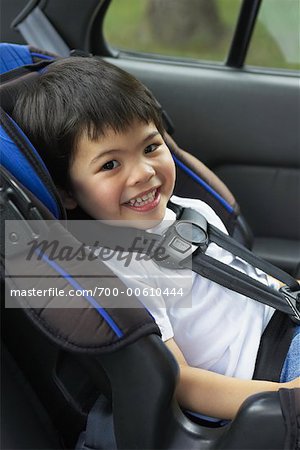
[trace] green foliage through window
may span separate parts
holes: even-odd
[[[227,58],[242,2],[242,0],[112,0],[104,22],[104,36],[110,46],[125,51],[150,53],[183,58],[191,58],[203,61],[224,62]],[[246,64],[257,66],[295,69],[299,69],[299,6],[300,0],[262,0],[262,4],[247,58]]]
[[[222,61],[226,58],[241,5],[241,0],[112,0],[104,24],[104,35],[110,46],[124,50],[158,54],[215,61]]]
[[[300,0],[263,0],[259,13],[258,18],[249,50],[246,63],[253,66],[290,69],[300,69]]]

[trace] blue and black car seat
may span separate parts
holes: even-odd
[[[175,361],[161,340],[158,328],[151,316],[135,297],[101,297],[101,302],[90,293],[99,285],[99,273],[102,273],[101,285],[110,289],[118,287],[120,293],[125,290],[123,284],[99,261],[53,261],[45,254],[33,253],[29,262],[26,258],[28,241],[42,235],[49,241],[57,240],[59,248],[78,248],[82,244],[67,230],[66,215],[57,191],[39,154],[10,116],[16,95],[25,84],[32,83],[39,74],[39,70],[49,63],[48,59],[34,50],[34,55],[39,61],[22,60],[23,67],[10,65],[2,78],[1,95],[1,126],[0,130],[1,148],[1,274],[2,278],[1,327],[1,339],[12,367],[17,367],[28,387],[29,397],[38,399],[31,408],[45,418],[45,432],[51,432],[52,448],[79,448],[160,449],[226,449],[283,449],[287,443],[295,446],[297,424],[289,416],[295,409],[295,397],[287,390],[274,393],[263,393],[252,397],[243,404],[235,420],[219,428],[192,422],[183,414],[174,398],[178,372]],[[68,292],[71,287],[81,291],[82,297],[58,296],[57,291]],[[35,288],[43,289],[42,304],[33,296],[23,294]],[[11,392],[19,393],[13,386],[3,393],[9,404]],[[26,448],[43,448],[38,438]],[[31,49],[22,47],[21,51],[30,56]],[[7,51],[18,52],[18,47],[7,47]],[[120,309],[120,301],[128,307]],[[31,428],[34,434],[37,426]]]

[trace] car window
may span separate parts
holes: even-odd
[[[300,52],[299,33],[300,23],[299,25],[300,4],[299,0],[263,0],[259,13],[246,60],[247,65],[275,68],[294,69],[300,69]]]
[[[109,46],[128,51],[152,53],[164,55],[212,61],[222,61],[226,59],[235,28],[242,1],[237,0],[112,0],[104,21],[104,36]]]

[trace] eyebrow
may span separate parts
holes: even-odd
[[[103,151],[93,158],[89,164],[90,165],[94,164],[98,159],[105,156],[115,152],[120,151],[120,149],[109,149],[104,151]],[[142,145],[146,143],[149,140],[157,136],[158,135],[160,135],[159,131],[156,130],[148,134],[140,143],[140,145]]]

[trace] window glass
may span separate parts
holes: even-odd
[[[140,52],[153,53],[170,56],[186,57],[214,61],[223,61],[227,56],[241,5],[242,0],[112,0],[104,22],[104,36],[110,46],[123,50]]]
[[[256,66],[291,69],[300,69],[300,1],[298,0],[263,0],[260,10],[246,61],[246,64]]]

